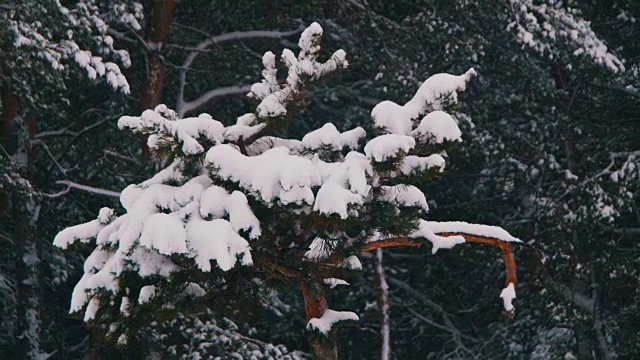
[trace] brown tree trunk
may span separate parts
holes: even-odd
[[[2,104],[3,111],[0,115],[0,119],[2,122],[2,134],[0,138],[1,143],[5,150],[10,153],[13,152],[14,143],[13,138],[12,125],[13,121],[17,115],[18,102],[16,96],[7,88],[3,88],[0,94],[0,101]],[[9,194],[2,192],[0,195],[0,217],[3,217],[8,210],[9,202]]]
[[[172,17],[172,13],[175,6],[175,0],[154,0],[151,17],[151,34],[147,42],[147,62],[148,70],[147,77],[142,87],[140,98],[140,103],[141,111],[154,108],[161,103],[164,85],[166,67],[162,57],[162,51],[169,33]],[[145,159],[149,159],[151,155],[147,146],[147,137],[144,135],[141,146],[143,155]]]
[[[140,102],[141,110],[153,109],[154,108],[161,103],[163,89],[165,70],[165,65],[161,59],[159,52],[153,51],[147,55],[149,71],[147,78],[142,90]]]
[[[3,125],[2,126],[2,143],[6,150],[10,152],[13,150],[13,144],[12,123],[14,119],[17,115],[18,103],[16,96],[7,88],[3,88],[2,91],[1,96],[3,111],[1,117]]]
[[[172,13],[175,6],[175,0],[154,0],[153,5],[151,19],[151,36],[147,42],[148,54],[147,52],[148,66],[148,71],[147,78],[141,93],[140,103],[142,110],[152,109],[161,103],[165,76],[165,65],[162,59],[162,50],[169,33],[172,17]]]
[[[305,304],[307,322],[314,318],[320,318],[328,307],[327,300],[320,282],[302,283],[302,292]],[[314,359],[321,360],[338,360],[337,342],[334,333],[331,332],[325,336],[315,333],[309,334],[309,342]]]

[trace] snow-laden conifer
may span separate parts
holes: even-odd
[[[338,118],[296,140],[278,136],[288,124],[297,120],[296,113],[312,83],[348,65],[345,52],[339,49],[324,62],[319,60],[322,28],[315,22],[300,35],[298,56],[286,48],[280,58],[288,72],[279,78],[274,54],[267,52],[263,58],[263,80],[253,85],[248,96],[260,101],[254,112],[239,116],[235,125],[225,126],[207,114],[183,119],[163,104],[138,116],[120,118],[119,128],[147,135],[149,147],[158,154],[172,158],[171,164],[146,181],[128,186],[119,197],[124,211],[117,217],[112,209],[103,209],[96,220],[60,231],[53,244],[65,249],[76,241],[95,243],[95,249],[85,263],[85,273],[73,292],[71,312],[84,311],[86,321],[105,319],[111,333],[125,332],[124,319],[141,315],[153,303],[169,309],[187,298],[213,302],[224,290],[244,286],[237,277],[281,279],[301,287],[307,308],[308,329],[312,332],[312,351],[319,357],[333,358],[336,350],[320,338],[334,334],[338,323],[358,321],[356,313],[329,309],[325,293],[361,267],[359,253],[388,246],[416,246],[429,241],[434,251],[468,241],[500,246],[507,266],[507,285],[502,297],[507,311],[513,311],[515,271],[510,243],[520,241],[500,228],[459,222],[427,222],[428,201],[419,186],[445,169],[446,148],[461,141],[461,133],[454,118],[443,111],[454,102],[476,74],[473,68],[461,75],[437,74],[426,80],[412,99],[403,105],[385,100],[372,109],[371,134],[361,128],[343,129]]]

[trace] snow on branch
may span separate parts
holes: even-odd
[[[56,184],[65,185],[71,188],[102,196],[119,198],[121,193],[116,191],[109,190],[95,187],[81,184],[67,180],[60,180],[55,182]]]
[[[288,74],[285,83],[279,86],[275,86],[277,83],[275,65],[275,56],[268,51],[263,58],[264,69],[263,74],[264,80],[260,83],[253,84],[248,96],[262,101],[257,108],[257,116],[264,121],[268,119],[281,117],[287,114],[287,105],[298,97],[306,82],[317,80],[339,68],[346,68],[348,64],[344,50],[337,50],[324,64],[317,61],[320,49],[319,42],[324,30],[319,24],[314,22],[302,32],[298,45],[301,49],[297,58],[290,49],[284,49],[282,53],[282,60],[288,68]]]
[[[418,136],[429,133],[433,135],[438,143],[444,140],[459,141],[460,131],[455,121],[447,114],[441,111],[448,104],[457,102],[457,92],[466,90],[466,84],[477,74],[472,67],[464,74],[458,76],[442,73],[431,76],[422,84],[412,99],[402,106],[390,101],[384,101],[376,105],[370,114],[374,120],[374,126],[390,134]],[[426,113],[429,112],[414,131],[413,127],[413,120]]]
[[[583,55],[589,57],[596,63],[614,72],[619,72],[625,69],[623,62],[610,52],[606,45],[602,42],[592,30],[589,22],[579,18],[567,9],[562,8],[562,2],[551,2],[538,5],[531,0],[509,0],[514,19],[507,27],[508,30],[515,30],[518,41],[522,44],[550,57],[554,55],[553,51],[554,43],[562,38],[576,50],[572,53],[576,56]]]
[[[100,210],[98,217],[94,220],[84,224],[82,224],[67,228],[57,234],[54,240],[54,245],[60,248],[65,249],[71,244],[77,241],[87,243],[90,239],[95,238],[102,229],[113,219],[114,215],[113,210],[105,207]]]
[[[503,229],[499,227],[495,226],[476,224],[458,221],[443,222],[435,221],[423,221],[421,224],[421,228],[426,228],[435,233],[460,234],[464,234],[478,236],[497,240],[505,242],[522,242],[521,240],[513,236]]]
[[[355,313],[347,311],[337,311],[329,309],[326,309],[320,318],[313,318],[307,322],[307,330],[312,331],[317,331],[323,335],[328,336],[331,331],[337,326],[343,323],[348,322],[355,322],[359,321],[359,317]]]
[[[224,126],[219,122],[213,119],[207,114],[202,114],[196,118],[192,118],[178,119],[177,114],[163,105],[159,105],[153,110],[145,110],[141,116],[137,117],[124,116],[119,119],[118,126],[121,129],[129,129],[136,133],[150,134],[148,141],[148,145],[150,149],[156,149],[171,140],[177,140],[181,145],[181,149],[184,154],[194,155],[204,152],[204,147],[195,139],[201,136],[214,143],[218,143],[222,142],[224,131]]]
[[[116,62],[108,61],[102,56],[111,56],[125,67],[130,67],[130,59],[127,50],[114,49],[113,38],[107,34],[108,28],[107,22],[126,23],[141,28],[138,22],[142,17],[142,6],[134,2],[133,8],[116,1],[107,12],[92,2],[76,2],[73,8],[67,8],[58,1],[17,3],[15,12],[0,12],[0,19],[4,19],[7,24],[21,63],[29,67],[36,67],[35,63],[43,62],[57,73],[76,66],[85,71],[89,79],[103,78],[114,89],[129,94],[129,85]],[[88,38],[93,39],[92,43],[77,43],[75,39],[79,39],[88,34]],[[86,49],[94,49],[93,53]],[[21,16],[14,16],[17,12]]]
[[[451,248],[458,244],[466,242],[474,242],[498,247],[501,251],[505,265],[505,287],[500,296],[503,300],[505,309],[509,316],[513,316],[515,308],[512,303],[515,297],[515,284],[517,284],[516,266],[511,247],[511,243],[518,243],[522,242],[500,227],[460,222],[433,222],[421,220],[419,229],[407,237],[394,237],[379,239],[366,243],[361,249],[362,252],[389,247],[410,246],[419,246],[423,244],[421,238],[428,240],[432,243],[432,252],[434,253],[441,248]]]

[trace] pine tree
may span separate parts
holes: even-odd
[[[120,198],[126,213],[117,216],[113,209],[103,208],[94,221],[65,229],[57,235],[54,244],[65,249],[74,242],[96,244],[85,264],[85,273],[73,292],[71,312],[84,311],[84,318],[123,344],[135,335],[136,327],[151,315],[170,314],[190,308],[236,306],[252,295],[259,284],[284,284],[298,288],[304,297],[311,352],[319,359],[337,358],[336,333],[340,326],[359,321],[355,312],[330,310],[327,297],[333,286],[362,268],[357,254],[386,247],[422,245],[426,240],[432,244],[432,252],[468,241],[493,245],[501,248],[507,269],[506,285],[501,295],[506,311],[513,314],[516,278],[510,243],[519,241],[500,228],[459,222],[434,222],[422,220],[428,208],[425,196],[416,186],[444,171],[446,149],[459,144],[461,133],[454,119],[443,110],[457,102],[458,94],[476,74],[472,68],[461,76],[440,73],[427,79],[409,102],[402,106],[390,101],[381,102],[371,111],[373,135],[358,127],[341,133],[331,122],[297,140],[278,137],[295,118],[297,112],[304,104],[306,91],[313,83],[348,65],[345,52],[339,49],[325,62],[318,61],[322,28],[315,22],[300,35],[298,56],[286,48],[280,57],[288,71],[285,80],[278,80],[275,54],[268,52],[263,56],[263,80],[253,85],[248,97],[261,101],[254,112],[239,116],[235,125],[226,127],[206,114],[182,119],[163,104],[136,117],[121,117],[118,127],[146,135],[152,153],[173,159],[172,164],[141,184],[127,186]]]

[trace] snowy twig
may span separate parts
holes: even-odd
[[[60,136],[67,135],[73,136],[77,135],[77,133],[69,130],[73,124],[70,125],[64,128],[57,130],[40,132],[35,134],[33,138],[36,139],[40,139],[48,137]]]
[[[620,86],[610,85],[595,82],[591,82],[590,85],[611,90],[619,91],[624,93],[635,97],[640,98],[640,91],[637,90],[632,88]]]
[[[55,182],[56,184],[68,186],[67,193],[70,187],[79,190],[91,193],[98,195],[109,197],[119,198],[121,193],[115,191],[84,185],[74,182],[67,180],[60,180]]]
[[[127,37],[125,33],[120,31],[118,31],[110,27],[110,28],[107,29],[107,34],[108,34],[114,37],[119,40],[123,40],[131,43],[135,43],[139,42],[138,40]],[[132,30],[130,31],[134,31],[136,30]]]
[[[103,149],[104,154],[107,155],[124,160],[128,161],[136,165],[141,165],[140,161],[134,158],[129,156],[123,155],[114,151]]]
[[[67,188],[61,191],[54,193],[40,193],[43,197],[50,198],[58,198],[65,195],[69,193],[71,188],[70,186],[67,186]]]

